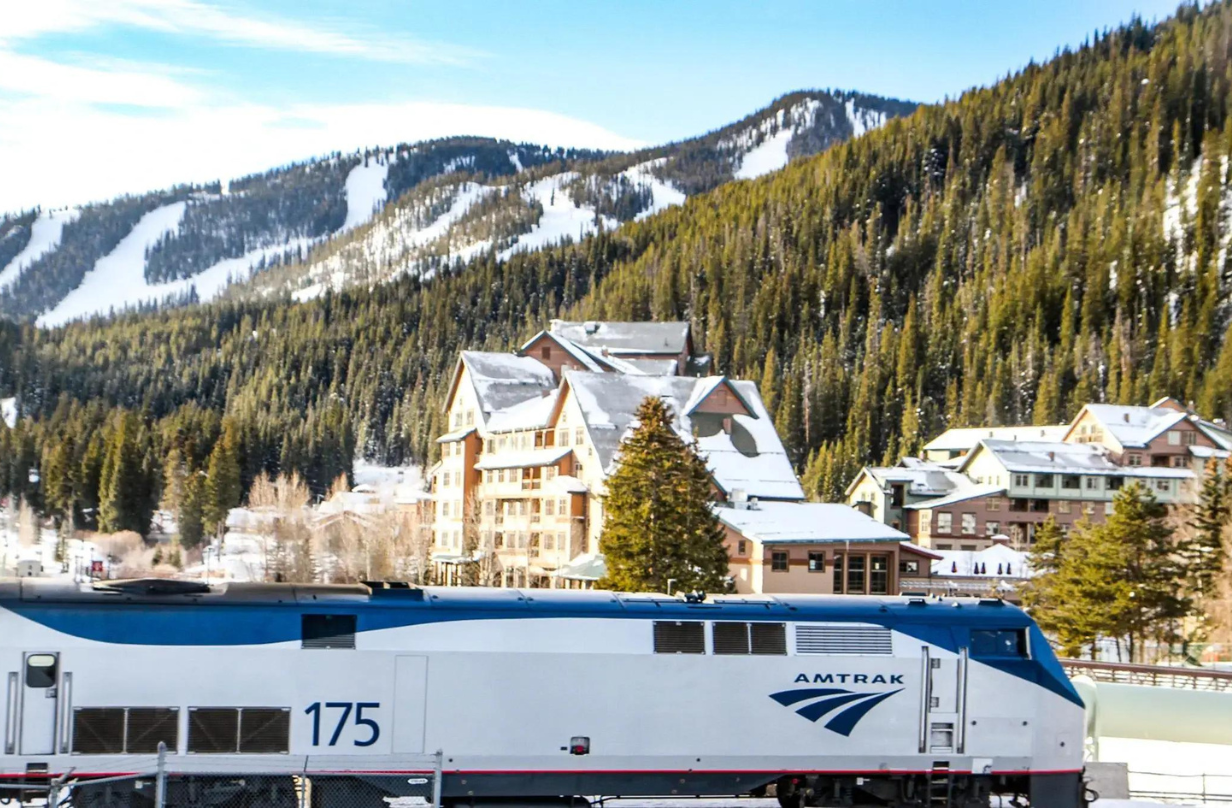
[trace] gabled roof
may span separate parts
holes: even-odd
[[[1084,413],[1089,413],[1124,447],[1145,447],[1153,439],[1174,425],[1189,418],[1188,412],[1165,406],[1138,406],[1107,404],[1086,404],[1075,419],[1075,427]],[[1072,425],[1066,434],[1067,439],[1073,431]]]
[[[583,348],[568,339],[549,331],[540,331],[518,349],[519,355],[524,355],[526,350],[535,342],[541,338],[546,338],[551,340],[589,371],[596,372],[603,372],[609,369]]]
[[[458,382],[465,368],[479,404],[482,418],[486,421],[489,414],[528,400],[534,399],[555,388],[556,383],[551,370],[537,360],[508,353],[462,351],[456,368],[447,405],[452,402]]]
[[[1092,443],[1027,442],[983,440],[977,450],[969,454],[962,468],[966,468],[976,456],[980,448],[991,452],[1007,471],[1012,473],[1073,474],[1150,478],[1165,478],[1188,479],[1193,477],[1192,471],[1178,468],[1135,466],[1122,466],[1113,462],[1104,446]]]
[[[674,427],[683,440],[695,444],[710,469],[715,483],[726,493],[739,489],[754,497],[795,500],[804,499],[804,493],[780,439],[753,382],[726,380],[752,415],[732,415],[735,426],[749,434],[756,448],[756,455],[747,455],[739,451],[726,432],[695,438],[690,414],[702,398],[694,399],[699,387],[711,391],[718,386],[717,377],[636,376],[565,371],[563,384],[571,391],[582,412],[586,427],[603,471],[611,473],[622,441],[634,426],[636,410],[645,397],[660,397],[668,403],[675,417]]]
[[[891,483],[903,483],[907,485],[907,493],[913,496],[942,496],[961,486],[969,484],[969,480],[965,476],[939,464],[920,460],[916,458],[904,458],[900,466],[888,467],[865,467],[847,488],[846,495],[850,496],[861,477],[867,474],[883,489]]]
[[[939,508],[982,497],[1004,493],[1006,490],[1003,486],[974,484],[970,484],[957,489],[945,496],[934,499],[926,500],[906,505],[906,509],[918,510]]]
[[[902,542],[911,540],[907,535],[845,504],[801,502],[760,502],[755,507],[737,508],[717,504],[711,507],[722,522],[745,537],[766,544],[794,544],[860,542]]]
[[[1068,423],[1059,425],[1033,426],[977,427],[948,429],[923,446],[923,451],[970,451],[983,439],[1046,441],[1061,441],[1069,429]]]
[[[688,350],[690,327],[688,322],[644,322],[574,321],[552,320],[549,332],[564,338],[583,348],[605,350],[612,354],[679,354]]]

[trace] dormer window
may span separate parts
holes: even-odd
[[[541,350],[541,358],[544,360],[551,360],[551,351],[550,347],[542,347]]]

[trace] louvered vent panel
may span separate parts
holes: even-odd
[[[125,712],[123,708],[79,708],[74,711],[73,738],[73,753],[78,754],[123,754],[124,742]]]
[[[796,654],[855,655],[892,655],[891,630],[878,626],[848,625],[797,625],[796,630]]]
[[[302,618],[302,649],[355,649],[356,615],[314,614],[304,614]]]
[[[289,709],[244,708],[241,715],[240,753],[249,754],[286,754],[289,750]]]
[[[188,752],[199,754],[233,754],[237,751],[239,710],[232,708],[203,708],[190,710],[189,719]]]
[[[704,622],[683,622],[655,621],[654,626],[654,647],[655,653],[672,653],[705,654]]]
[[[785,625],[781,623],[750,623],[752,653],[756,655],[783,655],[787,654]]]
[[[749,655],[749,628],[747,623],[739,622],[714,622],[713,627],[713,653],[717,655]]]
[[[131,754],[157,754],[159,741],[165,743],[167,749],[173,752],[178,748],[178,710],[173,708],[130,708],[128,712],[127,745],[126,753]]]

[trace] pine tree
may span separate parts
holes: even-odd
[[[186,475],[183,481],[178,518],[179,543],[184,547],[191,549],[201,545],[205,534],[203,509],[205,498],[205,477],[199,472],[193,472]]]
[[[637,409],[637,426],[621,446],[618,467],[608,480],[600,548],[606,559],[607,575],[599,586],[624,591],[667,591],[672,580],[676,590],[723,591],[728,573],[729,558],[723,543],[724,531],[712,509],[710,474],[692,444],[686,444],[674,430],[671,410],[660,398],[647,397]]]
[[[1190,524],[1192,535],[1183,547],[1188,574],[1188,583],[1197,599],[1205,599],[1217,594],[1217,579],[1224,567],[1224,532],[1232,520],[1232,463],[1225,468],[1211,460],[1207,465],[1198,504],[1193,508]]]
[[[224,426],[222,435],[209,456],[204,492],[203,515],[206,528],[216,534],[222,534],[229,511],[240,504],[243,493],[241,486],[237,436],[234,423],[229,421]]]
[[[143,469],[143,454],[138,444],[139,421],[133,413],[125,412],[119,416],[109,436],[101,473],[99,513],[99,530],[106,533],[129,530],[143,535],[149,530],[150,510],[146,505],[149,488]]]

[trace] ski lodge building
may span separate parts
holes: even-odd
[[[677,433],[696,446],[711,472],[716,512],[725,526],[734,582],[740,592],[897,592],[899,554],[907,536],[843,505],[806,504],[804,492],[754,382],[710,374],[711,357],[695,352],[688,323],[554,322],[512,353],[463,351],[457,361],[445,404],[449,431],[438,438],[442,457],[431,473],[435,504],[433,562],[438,582],[460,583],[465,564],[481,564],[484,585],[589,587],[605,573],[599,549],[606,479],[618,463],[619,444],[632,428],[636,409],[647,396],[660,397],[671,407]],[[825,574],[810,573],[808,564],[824,564]]]

